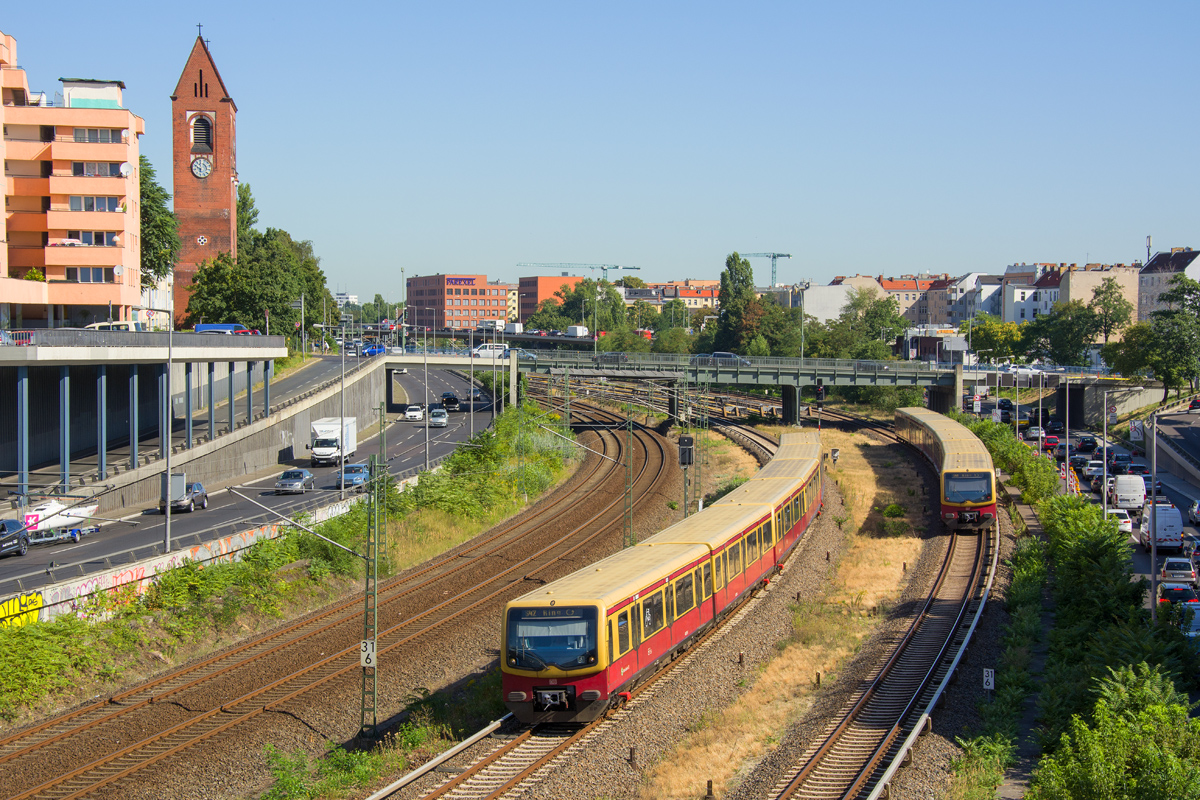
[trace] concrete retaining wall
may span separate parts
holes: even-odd
[[[185,450],[178,446],[172,456],[171,472],[185,472],[190,480],[198,480],[209,488],[228,486],[275,466],[307,465],[305,445],[310,441],[311,422],[319,418],[340,415],[340,387],[334,384],[310,396],[301,396],[271,414],[233,432]],[[116,487],[99,497],[101,515],[112,516],[116,512],[156,504],[159,498],[161,477],[166,461],[158,460],[138,468],[109,478],[105,483]],[[385,373],[381,362],[346,377],[346,415],[357,417],[360,442],[377,432],[379,403],[385,399]]]

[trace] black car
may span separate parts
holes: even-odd
[[[593,357],[593,361],[598,364],[622,364],[628,362],[628,356],[623,352],[614,352],[605,352],[599,353]]]
[[[30,542],[24,524],[16,519],[5,519],[0,521],[0,555],[15,554],[22,556],[26,555]]]
[[[1014,407],[1012,400],[1007,398],[1001,398],[997,403],[998,408],[1003,411],[1012,411]]]
[[[1098,442],[1093,436],[1084,436],[1079,439],[1078,450],[1082,453],[1092,453],[1098,448]]]
[[[208,504],[207,492],[200,482],[186,484],[184,495],[171,503],[172,511],[192,511],[197,507],[204,509]],[[160,499],[159,510],[162,515],[166,513],[166,502]]]
[[[1065,426],[1063,422],[1055,419],[1052,419],[1047,421],[1046,425],[1044,426],[1047,432],[1056,434],[1065,432]]]
[[[1149,466],[1144,464],[1131,464],[1126,467],[1125,474],[1144,476],[1152,474]]]
[[[1072,468],[1078,471],[1082,472],[1090,461],[1090,457],[1082,454],[1075,454],[1070,457],[1069,463]]]
[[[460,407],[460,403],[459,399],[455,393],[451,391],[442,393],[442,406],[448,411],[458,410]]]

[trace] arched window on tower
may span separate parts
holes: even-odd
[[[197,115],[194,119],[192,126],[192,140],[193,144],[192,149],[192,153],[209,153],[213,152],[213,146],[212,123],[206,116],[201,115]]]

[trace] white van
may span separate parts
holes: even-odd
[[[89,324],[84,328],[87,330],[112,331],[137,332],[144,332],[148,330],[145,323],[130,321],[108,321]]]
[[[1141,508],[1145,502],[1146,498],[1145,483],[1139,475],[1117,475],[1113,481],[1109,495],[1110,501],[1110,506],[1128,510]]]
[[[1169,549],[1183,550],[1183,541],[1182,534],[1183,528],[1182,517],[1178,509],[1172,505],[1162,505],[1152,506],[1148,504],[1142,510],[1138,537],[1140,545],[1149,552],[1151,532],[1154,528],[1154,517],[1157,516],[1157,539],[1156,546],[1158,550]]]
[[[472,356],[478,358],[484,358],[495,359],[507,357],[509,348],[505,345],[499,343],[492,342],[479,345],[472,350]]]

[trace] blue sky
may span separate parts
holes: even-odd
[[[638,265],[643,279],[716,278],[729,252],[781,251],[779,281],[828,282],[835,274],[992,271],[1019,261],[1127,263],[1145,257],[1145,236],[1154,235],[1154,249],[1200,245],[1197,233],[1195,65],[1185,34],[1198,29],[1200,6],[1193,2],[1121,3],[744,2],[738,3],[230,3],[218,1],[199,7],[141,1],[108,7],[72,2],[11,6],[0,17],[0,30],[15,37],[33,90],[57,91],[60,76],[122,79],[127,106],[147,121],[142,147],[170,192],[170,96],[201,23],[217,64],[238,108],[238,167],[257,199],[261,222],[314,242],[331,288],[399,299],[401,275],[466,272],[515,281],[519,262],[587,262]],[[769,282],[769,260],[754,260],[757,283]]]

